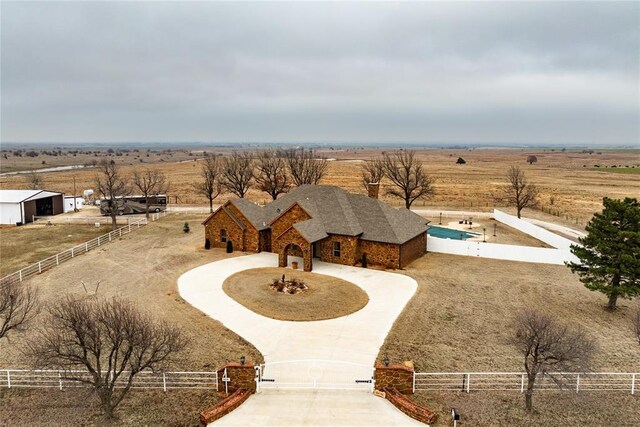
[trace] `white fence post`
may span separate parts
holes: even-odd
[[[580,381],[580,375],[578,372],[576,380],[576,393],[580,392],[579,391]]]
[[[38,268],[40,274],[42,271],[41,262],[38,262]]]
[[[85,252],[88,252],[89,248],[88,250],[88,242],[85,242]]]
[[[414,370],[413,375],[413,384],[412,388],[414,394],[415,393],[416,383],[416,374]],[[375,368],[374,371],[375,373]]]
[[[636,394],[635,393],[636,377],[636,373],[632,374],[631,392],[632,395]]]
[[[74,255],[74,249],[72,246],[71,251],[71,256],[73,259]]]
[[[20,270],[19,273],[19,281],[22,282],[22,270]]]
[[[163,379],[163,391],[165,392],[167,391],[166,382],[166,373],[164,372],[162,373]]]
[[[62,390],[63,388],[63,383],[62,379],[61,374],[62,373],[58,372],[59,382],[59,389]]]
[[[56,254],[56,265],[59,265],[59,254]]]
[[[525,378],[525,374],[522,374],[521,379],[521,387],[520,392],[523,393],[524,393]]]
[[[11,388],[11,381],[10,372],[8,369],[6,372],[7,380],[8,389],[9,388]]]
[[[470,391],[470,375],[472,374],[468,373],[467,373],[466,390],[467,393],[471,392]]]

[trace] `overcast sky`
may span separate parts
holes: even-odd
[[[75,3],[13,3],[1,2],[1,142],[124,142],[128,141],[281,142],[363,142],[482,143],[637,144],[640,140],[640,2],[434,3]]]

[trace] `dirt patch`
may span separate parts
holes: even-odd
[[[356,312],[365,306],[369,300],[367,294],[359,287],[349,282],[330,276],[281,268],[260,268],[243,271],[235,274],[226,279],[223,285],[223,290],[232,298],[247,308],[261,315],[279,320],[298,321],[313,321],[329,319],[343,316]],[[303,292],[292,295],[274,291],[270,285],[273,279],[280,280],[284,273],[287,280],[297,279],[302,281],[309,287]]]

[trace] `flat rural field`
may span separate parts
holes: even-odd
[[[623,171],[636,171],[640,165],[640,150],[603,150],[590,154],[581,150],[554,151],[538,149],[420,149],[418,152],[428,171],[435,179],[436,195],[424,202],[419,200],[414,206],[418,208],[482,210],[491,210],[495,204],[494,197],[504,183],[504,176],[509,166],[518,165],[525,171],[530,181],[536,184],[541,192],[539,209],[579,227],[584,226],[594,212],[601,210],[602,197],[622,198],[626,196],[640,197],[640,173],[619,173]],[[199,179],[200,166],[196,157],[203,154],[200,149],[185,160],[176,161],[178,157],[169,157],[146,161],[143,153],[141,164],[138,157],[117,156],[107,157],[122,165],[124,174],[131,174],[142,166],[164,171],[170,178],[171,186],[169,194],[171,203],[202,204],[206,202],[204,198],[195,194],[191,185]],[[362,161],[382,154],[385,149],[325,149],[317,151],[319,155],[332,159],[328,173],[321,183],[339,186],[353,192],[365,193],[360,178],[359,168]],[[73,190],[73,176],[75,176],[78,190],[95,188],[94,179],[96,171],[90,168],[81,170],[44,173],[46,188],[71,194]],[[0,188],[25,188],[26,183],[24,175],[0,176]],[[248,195],[250,199],[260,202],[268,202],[268,196],[253,189]],[[215,147],[206,151],[218,154],[228,154],[232,149]],[[535,155],[539,161],[531,166],[526,161],[528,155]],[[463,157],[467,164],[456,165],[457,157]],[[15,158],[10,156],[4,163],[10,167]],[[636,166],[627,168],[610,168],[614,166]],[[226,200],[230,195],[222,195],[220,201]],[[386,200],[399,204],[397,200],[388,199],[383,195]],[[181,152],[181,160],[186,154]]]
[[[20,227],[12,227],[0,228],[0,278],[4,276],[62,251],[111,231],[110,227],[104,227],[97,228],[93,225],[65,225],[57,224],[49,226],[44,225],[28,225]]]
[[[177,292],[176,281],[181,274],[199,265],[230,256],[220,249],[203,250],[204,232],[200,224],[205,215],[171,215],[125,236],[118,241],[89,252],[31,279],[31,284],[37,288],[43,302],[68,294],[80,296],[95,294],[104,297],[117,295],[130,299],[152,314],[180,326],[190,341],[188,349],[182,356],[176,370],[213,371],[228,361],[237,361],[243,355],[251,362],[263,360],[260,353],[250,344],[182,300]],[[14,425],[52,425],[61,426],[94,425],[99,423],[99,410],[95,404],[97,400],[85,391],[50,390],[0,390],[0,420],[11,419]],[[197,425],[198,412],[221,398],[213,392],[143,392],[134,390],[130,393],[133,398],[123,404],[120,424],[133,426],[146,425]],[[29,362],[19,351],[22,342],[30,336],[26,333],[0,343],[0,367],[29,368]],[[184,222],[189,222],[192,231],[186,235],[182,230]],[[35,326],[45,318],[40,314]],[[36,406],[47,409],[33,411]]]
[[[640,346],[633,335],[630,317],[631,309],[638,302],[620,301],[620,309],[615,312],[605,311],[606,297],[587,290],[566,267],[503,261],[430,253],[408,266],[404,273],[419,281],[418,291],[394,324],[380,353],[380,358],[387,354],[393,362],[412,360],[418,372],[519,372],[523,370],[522,358],[511,343],[513,335],[512,321],[517,312],[524,307],[535,307],[546,310],[564,322],[584,328],[597,344],[592,370],[596,372],[637,372],[640,368]],[[640,419],[640,406],[636,399],[621,392],[586,392],[577,396],[571,393],[538,393],[535,397],[540,399],[539,414],[529,417],[525,414],[520,394],[507,395],[489,391],[468,394],[417,392],[415,399],[445,415],[451,406],[461,409],[468,425],[493,425],[497,426],[524,425],[554,426],[559,425],[634,425],[631,421]],[[570,407],[572,417],[565,419],[562,406]],[[449,425],[446,416],[438,425]]]

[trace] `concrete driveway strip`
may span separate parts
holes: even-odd
[[[344,317],[314,322],[293,322],[271,319],[252,312],[228,296],[222,289],[223,281],[233,274],[247,269],[277,266],[277,255],[268,252],[240,257],[232,258],[207,264],[186,272],[178,280],[179,294],[191,304],[250,342],[263,354],[266,363],[289,360],[312,359],[343,361],[373,366],[378,352],[393,323],[417,288],[416,281],[405,275],[314,261],[314,273],[334,276],[350,282],[362,288],[369,295],[369,303],[362,309]]]
[[[266,364],[292,360],[324,360],[319,368],[323,378],[344,377],[353,366],[351,374],[357,378],[370,373],[379,350],[395,320],[417,289],[416,281],[405,275],[314,261],[314,273],[335,276],[361,287],[369,295],[369,303],[362,309],[344,317],[314,322],[294,322],[271,319],[252,312],[225,294],[222,288],[223,281],[231,275],[247,269],[277,266],[277,254],[261,253],[213,262],[188,271],[178,279],[179,293],[185,300],[253,344],[263,354]],[[363,391],[267,390],[253,396],[241,407],[215,424],[224,425],[363,425],[411,425],[417,423],[397,410],[386,401]],[[293,364],[286,366],[288,377],[308,377],[310,368],[306,363]]]

